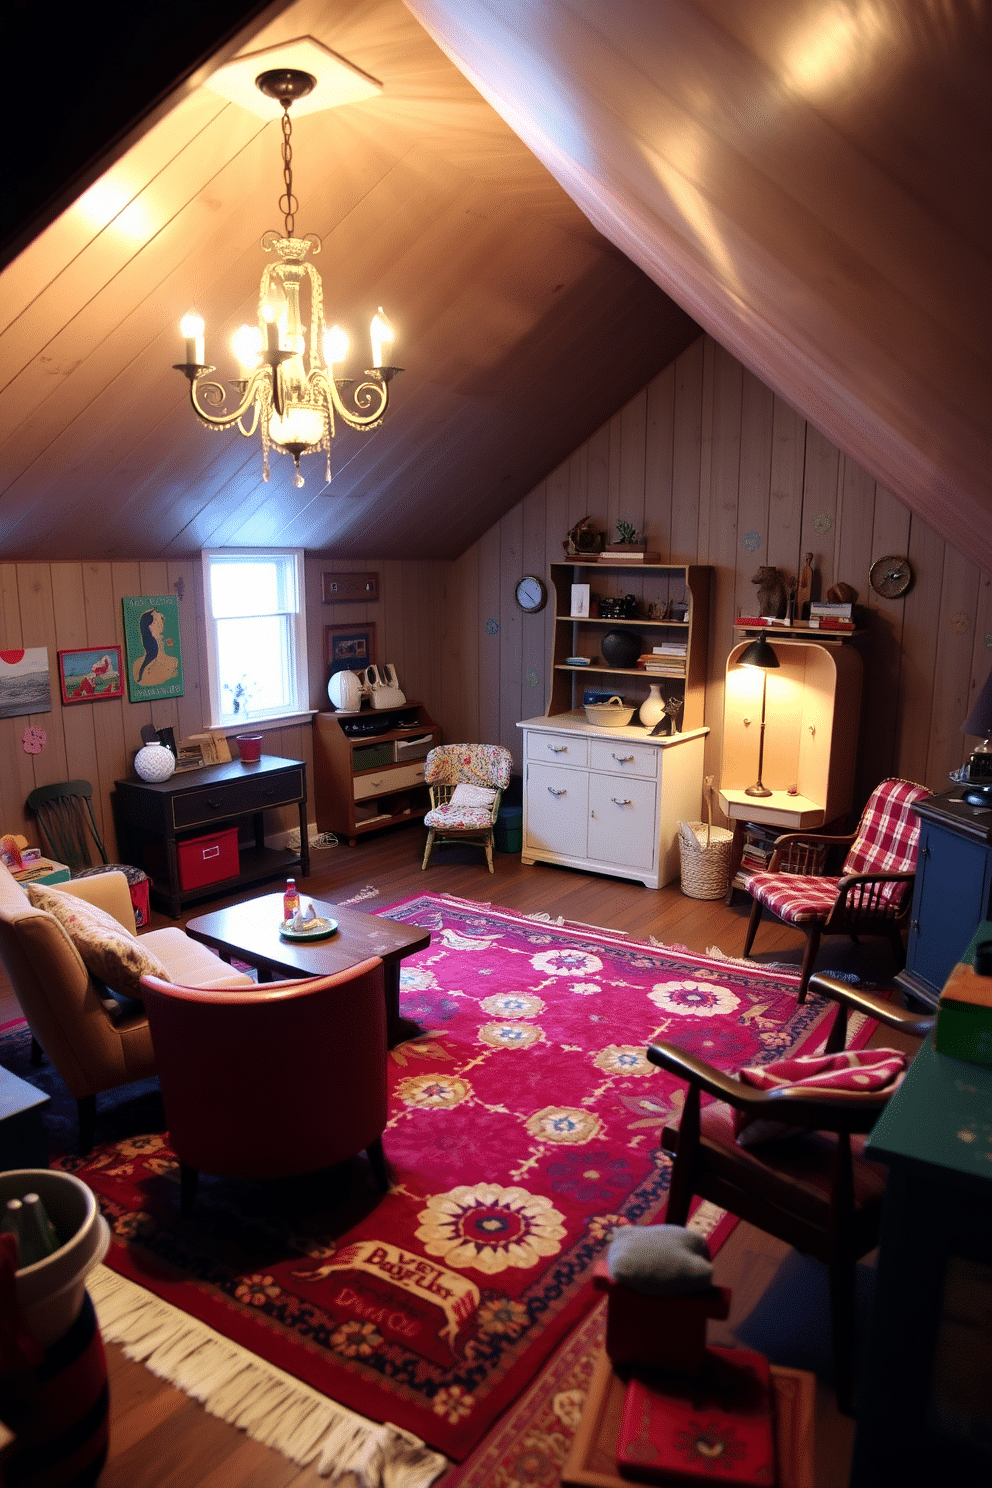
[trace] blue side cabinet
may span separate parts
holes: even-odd
[[[906,992],[931,1007],[936,1005],[942,987],[979,923],[992,916],[992,810],[970,806],[961,799],[962,789],[958,788],[926,799],[910,808],[920,817],[920,844],[905,968],[896,979]]]

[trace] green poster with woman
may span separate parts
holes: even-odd
[[[129,699],[134,702],[182,696],[184,692],[180,639],[178,597],[173,596],[129,597],[122,599]]]

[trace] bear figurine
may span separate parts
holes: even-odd
[[[750,582],[758,586],[758,615],[765,617],[781,618],[785,616],[787,599],[785,582],[773,566],[761,566]]]

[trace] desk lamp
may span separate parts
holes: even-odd
[[[992,674],[991,672],[960,729],[962,733],[983,738],[984,742],[972,753],[967,768],[969,783],[962,795],[962,799],[973,806],[992,807],[992,744],[989,737],[992,733]]]
[[[749,644],[738,658],[737,665],[758,668],[762,671],[761,716],[759,737],[758,776],[756,783],[745,790],[746,795],[754,797],[769,797],[772,793],[762,782],[763,753],[765,729],[767,674],[768,669],[777,669],[780,664],[776,654],[764,634]]]

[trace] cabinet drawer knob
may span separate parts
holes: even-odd
[[[561,745],[556,745],[548,744],[547,746],[550,751],[556,753],[564,753],[568,751],[568,746],[563,744]]]
[[[210,809],[217,810],[221,809],[223,802],[216,800],[210,800],[208,797],[207,804],[210,808]]]
[[[634,762],[635,757],[632,754],[624,756],[617,755],[614,751],[612,754],[612,758],[618,763],[622,764],[630,762]]]
[[[565,796],[567,792],[565,788],[558,789],[548,786],[547,789],[552,796],[559,797]]]
[[[622,800],[614,797],[615,798],[611,798],[614,804],[623,807],[630,806],[634,803],[629,799]]]

